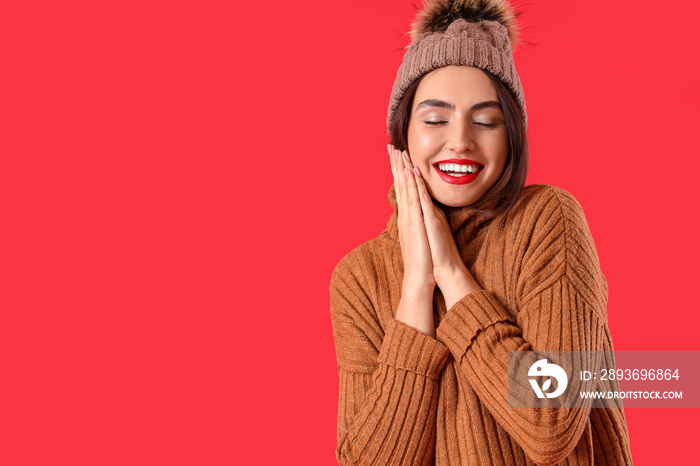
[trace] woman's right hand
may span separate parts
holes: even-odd
[[[421,205],[412,164],[406,157],[406,153],[396,150],[390,143],[387,147],[390,158],[398,209],[398,230],[404,268],[402,288],[402,296],[397,313],[396,318],[428,335],[434,336],[435,332],[433,323],[432,302],[436,282],[433,273],[433,267],[428,239],[423,217]]]

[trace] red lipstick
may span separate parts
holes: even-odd
[[[483,169],[483,164],[467,159],[446,159],[432,164],[437,173],[443,181],[451,184],[462,185],[470,183],[476,179]],[[460,165],[478,165],[479,169],[474,173],[468,173],[461,176],[453,176],[440,170],[438,167],[439,164],[443,164],[446,163],[450,163]]]

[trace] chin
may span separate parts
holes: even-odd
[[[465,207],[474,203],[476,201],[472,199],[467,199],[463,198],[461,199],[453,197],[447,198],[435,198],[438,202],[446,206],[453,207]]]
[[[474,203],[470,202],[468,203],[443,203],[445,206],[457,208],[461,207],[465,207],[470,205]]]

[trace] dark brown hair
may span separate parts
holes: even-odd
[[[476,210],[477,220],[483,227],[497,217],[508,212],[521,196],[524,188],[529,166],[529,150],[525,128],[524,119],[516,100],[504,83],[496,76],[486,70],[481,69],[492,81],[499,97],[504,115],[509,141],[509,149],[505,169],[498,181],[478,200],[470,206]],[[389,128],[390,143],[400,150],[408,150],[407,137],[411,109],[416,91],[425,74],[413,82],[404,95],[399,105]]]

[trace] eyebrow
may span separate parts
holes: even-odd
[[[426,107],[434,107],[445,108],[454,111],[455,109],[455,105],[446,101],[438,99],[428,99],[421,102],[417,105],[416,110]],[[496,101],[484,101],[476,104],[471,107],[471,110],[478,110],[486,108],[497,108],[502,110],[500,103]]]

